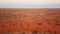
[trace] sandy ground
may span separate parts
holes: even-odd
[[[60,34],[60,9],[58,8],[49,8],[51,9],[47,8],[33,8],[27,9],[29,8],[23,9],[25,8],[13,8],[15,9],[11,8],[0,8],[0,34]]]

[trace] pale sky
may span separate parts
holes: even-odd
[[[0,0],[0,8],[60,8],[60,0]]]

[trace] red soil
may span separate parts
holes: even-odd
[[[35,30],[39,32],[50,32],[54,34],[55,31],[56,34],[60,34],[60,9],[47,9],[49,8],[45,9],[39,9],[41,8],[37,9],[17,9],[19,8],[15,9],[10,8],[12,9],[5,9],[7,8],[3,9],[1,7],[0,12],[0,32],[9,32],[13,31],[11,32],[22,31],[20,30],[25,31],[35,31]],[[13,16],[10,15],[15,15]]]

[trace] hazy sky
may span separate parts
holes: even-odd
[[[0,8],[60,8],[60,0],[0,0]]]

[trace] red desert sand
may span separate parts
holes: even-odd
[[[0,34],[60,34],[60,8],[0,8]]]

